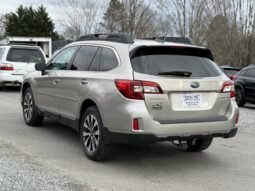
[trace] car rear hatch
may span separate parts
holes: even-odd
[[[11,75],[23,75],[27,74],[27,73],[35,70],[34,65],[35,67],[35,63],[44,62],[45,62],[45,59],[43,54],[39,48],[17,47],[12,47],[9,51],[6,60],[6,64],[14,66],[12,71],[9,71],[13,74]]]
[[[230,100],[230,93],[233,89],[233,84],[226,79],[218,66],[214,63],[210,51],[206,49],[189,47],[176,47],[163,46],[159,47],[141,47],[130,53],[131,61],[134,72],[134,80],[156,82],[159,86],[161,93],[144,93],[144,98],[147,109],[153,119],[163,124],[184,123],[190,123],[220,121],[228,120],[225,116],[229,106]]]

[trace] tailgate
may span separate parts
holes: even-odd
[[[204,53],[204,49],[187,50],[184,46],[184,49],[180,48],[175,49],[170,47],[150,47],[144,49],[131,59],[133,70],[134,68],[134,80],[149,81],[156,82],[161,87],[163,94],[152,94],[146,93],[144,96],[147,109],[152,118],[157,121],[164,124],[171,123],[184,123],[222,121],[227,120],[226,115],[230,102],[230,93],[221,93],[224,82],[228,81],[216,64],[208,57],[202,53]]]

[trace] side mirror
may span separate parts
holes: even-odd
[[[44,62],[40,62],[42,63],[36,63],[35,66],[35,70],[43,72],[42,73],[43,76],[45,74],[46,66]]]

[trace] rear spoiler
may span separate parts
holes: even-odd
[[[131,50],[129,54],[131,59],[138,56],[156,54],[169,54],[180,55],[195,56],[207,58],[213,61],[214,61],[213,55],[212,54],[210,50],[205,48],[184,46],[140,46]]]

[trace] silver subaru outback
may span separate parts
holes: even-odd
[[[160,141],[172,141],[180,150],[196,152],[208,149],[214,137],[230,138],[236,136],[239,115],[239,111],[234,99],[235,95],[233,83],[222,71],[213,60],[212,54],[208,49],[187,44],[167,42],[163,40],[134,40],[128,36],[120,34],[96,34],[84,36],[63,48],[47,63],[38,63],[35,67],[37,71],[27,75],[24,80],[21,93],[21,101],[25,123],[31,126],[41,125],[45,117],[53,118],[62,123],[73,128],[79,132],[84,151],[88,158],[95,160],[103,160],[110,156],[116,143],[143,144],[150,144]]]

